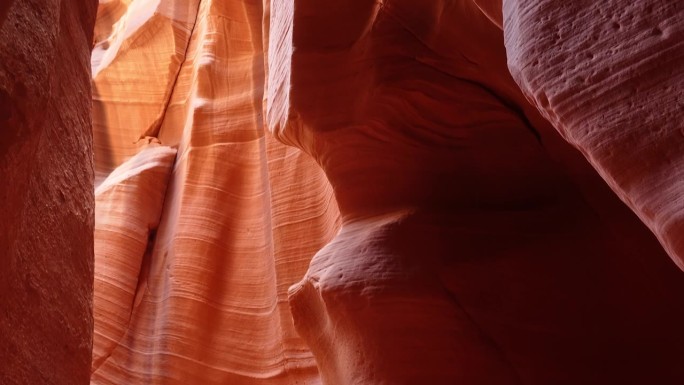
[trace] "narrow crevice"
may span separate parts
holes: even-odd
[[[152,127],[141,134],[139,140],[149,137],[158,138],[160,132],[167,115],[168,109],[174,94],[178,80],[186,62],[197,24],[202,3],[202,0],[198,0],[197,8],[194,22],[192,23],[192,27],[190,31],[188,41],[177,71],[174,77],[170,88],[162,109],[161,117]]]

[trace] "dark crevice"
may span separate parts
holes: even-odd
[[[521,385],[525,385],[512,362],[508,358],[504,351],[494,339],[494,338],[487,333],[485,331],[481,326],[477,324],[473,318],[460,303],[460,302],[454,293],[449,290],[445,290],[446,294],[451,300],[455,306],[459,309],[468,321],[470,322],[484,342],[488,345],[497,353],[498,357],[505,365],[509,367],[511,372],[514,377],[514,383]]]

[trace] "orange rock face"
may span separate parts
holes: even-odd
[[[15,385],[53,384],[58,385],[83,385],[88,383],[91,358],[93,249],[93,216],[94,212],[89,67],[90,42],[97,2],[93,1],[58,0],[50,1],[13,0],[0,2],[0,384]]]
[[[159,223],[170,173],[176,154],[175,149],[161,146],[152,146],[144,149],[116,169],[96,190],[95,267],[94,328],[93,369],[99,368],[102,364],[114,351],[128,329],[133,310],[137,307],[146,288],[151,249]]]
[[[95,160],[97,180],[96,233],[95,324],[92,384],[320,384],[313,355],[294,329],[287,299],[288,287],[303,277],[312,255],[333,237],[338,227],[338,213],[331,187],[315,163],[301,151],[282,145],[265,132],[261,117],[265,66],[262,44],[262,5],[260,1],[110,1],[100,4],[93,55]]]
[[[206,384],[447,385],[684,384],[684,279],[667,254],[682,266],[681,133],[683,61],[681,5],[646,0],[632,4],[558,4],[546,1],[435,0],[280,1],[254,0],[102,0],[90,42],[96,10],[93,2],[11,0],[0,3],[0,176],[9,182],[1,191],[0,384]]]

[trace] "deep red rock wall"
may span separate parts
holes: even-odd
[[[0,383],[4,385],[25,384],[83,385],[89,382],[92,339],[93,221],[94,215],[91,118],[90,66],[89,59],[97,1],[57,0],[44,1],[14,0],[0,3]]]
[[[558,130],[565,139],[579,149],[615,192],[655,234],[674,262],[684,269],[684,215],[682,195],[684,191],[684,69],[684,2],[648,0],[634,2],[590,2],[522,1],[508,0],[504,2],[506,44],[509,69],[527,97]]]
[[[325,384],[608,384],[677,384],[684,381],[684,371],[679,362],[684,355],[684,337],[678,325],[684,320],[682,275],[642,224],[606,190],[596,172],[526,100],[509,74],[499,16],[490,2],[436,1],[428,4],[405,1],[334,1],[321,8],[316,1],[271,2],[268,109],[269,126],[280,140],[298,146],[315,158],[331,181],[344,223],[337,237],[315,255],[304,279],[289,291],[295,325],[316,355]],[[572,73],[563,69],[566,62],[558,60],[552,80],[564,85]],[[525,26],[534,26],[537,20],[520,18]],[[525,52],[524,59],[533,60],[535,52]],[[673,196],[671,208],[681,207]],[[654,113],[671,115],[667,108]],[[612,114],[609,104],[602,113]]]
[[[99,4],[92,61],[94,143],[90,142],[88,62],[94,3],[14,0],[0,4],[0,172],[7,185],[2,191],[2,272],[0,279],[0,383],[19,384],[137,384],[469,384],[683,384],[684,280],[654,237],[620,198],[648,225],[676,261],[680,237],[679,162],[680,6],[653,1],[609,10],[584,2],[558,6],[546,1],[524,3],[488,1],[327,1],[193,0],[113,0]],[[93,230],[93,173],[96,185],[94,320],[90,317]],[[668,64],[655,75],[654,59]],[[92,366],[90,331],[95,328]]]

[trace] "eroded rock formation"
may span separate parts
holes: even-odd
[[[650,233],[607,187],[592,167],[525,98],[506,67],[536,56],[521,49],[519,59],[505,55],[503,32],[515,29],[510,3],[506,21],[496,1],[441,1],[418,5],[410,1],[333,1],[322,7],[314,1],[146,1],[102,3],[93,58],[95,95],[96,171],[99,180],[128,169],[127,159],[144,159],[150,141],[179,150],[168,183],[136,181],[136,187],[155,186],[155,194],[165,196],[164,206],[140,205],[143,218],[161,218],[141,233],[121,220],[118,232],[138,234],[135,251],[122,245],[106,263],[109,274],[96,277],[103,288],[119,281],[119,290],[102,292],[102,327],[95,332],[109,347],[96,353],[93,383],[141,382],[170,384],[192,382],[371,384],[473,384],[680,383],[684,377],[679,363],[684,354],[684,338],[678,329],[684,318],[684,281]],[[303,280],[290,288],[290,315],[285,290],[303,274],[309,259],[338,229],[333,194],[340,208],[342,226],[336,237],[316,254]],[[326,176],[303,153],[277,143],[262,127],[262,98],[267,124],[277,139],[310,155]],[[97,242],[117,244],[113,232]],[[522,84],[531,69],[515,76]],[[316,373],[309,347],[316,358],[320,375]],[[550,119],[566,135],[562,121]],[[132,262],[112,269],[115,260]],[[594,162],[603,177],[611,173]],[[534,35],[518,41],[535,43]],[[304,340],[297,338],[290,317]]]
[[[95,312],[95,343],[92,384],[319,384],[314,357],[294,329],[287,299],[287,288],[305,274],[311,256],[333,237],[338,227],[337,207],[327,180],[312,160],[299,150],[282,145],[265,132],[261,117],[264,79],[264,57],[262,45],[262,5],[260,1],[132,1],[103,2],[99,10],[93,58],[95,158],[97,181]]]
[[[91,358],[93,249],[93,215],[94,209],[92,156],[90,69],[91,32],[95,18],[96,1],[55,0],[47,1],[14,0],[0,2],[0,383],[4,385],[33,385],[38,384],[83,385],[88,383]]]
[[[503,37],[495,12],[469,1],[439,1],[418,4],[412,1],[334,1],[321,8],[315,0],[272,2],[270,31],[271,51],[267,118],[279,139],[302,148],[318,161],[333,185],[344,223],[338,236],[314,257],[307,276],[290,290],[295,324],[316,355],[325,384],[531,384],[680,383],[683,379],[684,336],[678,325],[684,318],[682,276],[642,226],[597,184],[594,173],[525,100],[508,73]],[[558,60],[547,78],[564,85],[567,61]],[[516,22],[530,30],[536,16],[533,11]],[[520,45],[546,38],[540,34],[521,38]],[[523,51],[521,60],[535,60],[535,51]],[[671,198],[674,212],[682,213],[677,199]],[[575,17],[570,12],[562,14],[566,23]],[[537,9],[535,2],[527,2],[524,9]],[[621,175],[637,176],[626,169]]]
[[[630,3],[617,1],[594,3],[586,1],[562,3],[544,0],[531,2],[504,0],[506,43],[510,69],[521,88],[547,119],[555,125],[566,140],[579,148],[617,194],[656,235],[665,249],[680,268],[684,268],[684,124],[684,3],[676,1],[644,0]]]
[[[469,0],[408,1],[218,0],[101,0],[92,44],[93,2],[11,0],[0,5],[0,177],[12,182],[2,189],[0,305],[0,384],[113,384],[526,384],[684,384],[684,302],[684,279],[667,254],[682,267],[682,87],[684,82],[683,7],[675,2],[644,0],[634,4],[577,2]],[[92,144],[88,75],[92,74]],[[90,304],[94,274],[93,321]],[[92,263],[93,213],[95,268]]]

